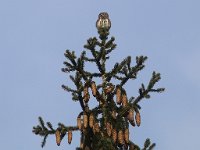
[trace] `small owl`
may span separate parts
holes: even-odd
[[[98,19],[96,22],[96,26],[98,30],[101,29],[105,29],[109,30],[111,26],[111,22],[109,18],[109,16],[107,12],[103,12],[99,14]]]

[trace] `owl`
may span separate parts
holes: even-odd
[[[96,26],[98,30],[101,29],[105,29],[109,30],[111,26],[111,22],[109,18],[109,16],[107,12],[103,12],[99,14],[98,19],[96,22]]]

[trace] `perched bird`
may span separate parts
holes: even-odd
[[[96,22],[96,26],[98,30],[101,29],[105,29],[109,30],[111,26],[111,22],[109,18],[109,16],[107,12],[101,12],[98,17],[98,20]]]

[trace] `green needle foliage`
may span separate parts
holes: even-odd
[[[125,149],[134,150],[151,150],[155,147],[155,143],[151,143],[150,139],[147,139],[144,144],[144,148],[141,148],[129,139],[129,128],[141,125],[141,120],[140,111],[141,107],[138,103],[143,99],[149,99],[152,92],[163,92],[165,88],[154,88],[155,84],[161,79],[160,73],[153,72],[148,84],[146,86],[142,83],[137,96],[132,96],[128,98],[124,85],[131,79],[133,80],[137,79],[138,74],[145,66],[144,64],[147,59],[147,56],[137,56],[136,59],[135,65],[132,65],[132,61],[131,56],[126,57],[123,61],[116,63],[111,70],[106,70],[106,64],[110,57],[110,53],[116,48],[115,40],[114,36],[108,39],[109,32],[109,28],[102,28],[98,28],[99,39],[95,37],[89,38],[84,46],[85,49],[78,58],[74,51],[67,50],[64,54],[66,58],[64,62],[65,67],[61,70],[66,73],[70,73],[69,77],[74,84],[75,88],[68,87],[67,85],[62,85],[62,88],[68,92],[71,93],[73,101],[78,101],[82,109],[77,117],[77,125],[71,126],[66,126],[60,122],[55,129],[50,122],[44,123],[42,117],[39,117],[39,125],[33,127],[33,133],[42,137],[43,137],[42,146],[43,148],[49,135],[55,135],[57,145],[59,146],[65,136],[68,136],[68,142],[70,145],[72,138],[72,132],[79,131],[81,135],[80,140],[80,147],[77,147],[77,150],[127,150]],[[85,68],[86,63],[94,63],[98,69],[98,71],[91,72]],[[90,107],[88,101],[92,99],[96,99],[97,105],[93,108]],[[95,83],[96,78],[101,78],[101,83]],[[86,53],[91,53],[90,58]],[[91,91],[93,96],[90,95]]]

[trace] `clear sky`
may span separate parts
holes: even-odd
[[[115,36],[118,47],[113,53],[109,63],[107,67],[112,67],[116,61],[120,61],[128,55],[132,56],[134,61],[135,56],[140,55],[145,55],[149,58],[146,64],[146,68],[139,75],[138,80],[132,81],[126,85],[128,96],[136,96],[138,87],[142,82],[147,83],[151,76],[152,71],[160,72],[162,76],[162,80],[158,83],[157,87],[166,87],[166,92],[162,94],[153,94],[150,100],[147,100],[141,103],[142,122],[141,127],[131,128],[131,139],[141,146],[148,136],[153,141],[157,143],[156,150],[172,150],[199,149],[200,121],[200,99],[200,27],[200,0],[135,0],[117,1],[101,0],[97,1],[90,0],[0,0],[0,122],[0,149],[5,150],[40,150],[41,137],[32,134],[32,127],[38,124],[37,117],[42,116],[45,121],[51,121],[55,127],[59,121],[67,125],[76,125],[76,117],[80,110],[79,103],[71,101],[71,95],[60,88],[62,84],[72,85],[66,74],[61,72],[65,58],[63,54],[66,49],[74,50],[78,55],[83,50],[83,46],[89,37],[98,36],[96,31],[95,24],[98,14],[102,11],[108,11],[112,22],[111,35]],[[57,147],[54,136],[50,136],[47,140],[46,146],[43,150],[60,150],[67,149],[74,150],[79,144],[79,133],[74,133],[72,144],[68,146],[66,138],[63,142],[60,147]]]

